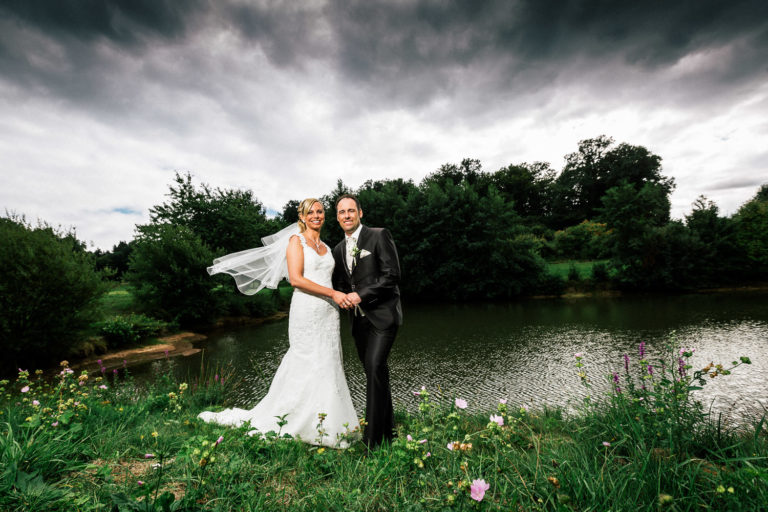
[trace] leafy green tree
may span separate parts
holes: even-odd
[[[468,180],[456,184],[450,179],[440,182],[429,178],[420,185],[418,193],[409,194],[405,207],[408,216],[398,244],[403,272],[402,288],[405,295],[428,299],[453,300],[506,298],[533,290],[543,270],[543,262],[538,254],[538,241],[528,234],[510,203],[506,202],[496,189],[491,187],[482,195]]]
[[[702,195],[693,202],[691,213],[685,216],[686,226],[701,243],[697,255],[697,264],[698,272],[697,281],[699,285],[716,285],[734,281],[741,278],[747,263],[738,250],[735,240],[735,222],[731,219],[719,216],[719,209],[717,205]]]
[[[589,219],[608,221],[605,217],[596,218],[602,206],[602,198],[609,189],[625,184],[630,184],[638,191],[647,183],[653,184],[664,190],[668,196],[674,187],[674,180],[661,175],[661,158],[649,152],[646,148],[622,143],[612,148],[614,140],[606,136],[600,136],[596,138],[580,141],[578,151],[565,156],[566,163],[554,186],[553,213],[550,225],[559,229]]]
[[[135,246],[131,257],[127,279],[135,288],[136,303],[142,305],[144,310],[166,321],[174,321],[184,326],[208,322],[224,312],[226,287],[231,288],[231,283],[224,282],[224,276],[209,276],[205,269],[212,264],[214,253],[188,226],[169,224],[144,225],[135,241]]]
[[[511,202],[515,210],[523,219],[527,223],[543,223],[550,213],[552,198],[552,188],[556,178],[556,173],[547,162],[536,162],[532,164],[526,163],[504,167],[492,174],[492,182],[506,200]]]
[[[4,269],[0,274],[0,348],[4,355],[0,363],[0,369],[5,373],[20,366],[48,364],[69,354],[83,331],[95,318],[98,312],[98,299],[104,292],[106,287],[99,272],[95,270],[91,255],[84,250],[85,244],[77,240],[74,231],[64,232],[43,224],[33,228],[22,218],[11,216],[0,218],[0,265]]]
[[[603,199],[604,206],[601,210],[601,216],[607,220],[608,227],[613,230],[611,249],[611,265],[615,270],[616,279],[624,288],[647,289],[656,289],[675,285],[677,281],[666,275],[670,269],[663,267],[672,260],[663,257],[672,246],[677,244],[684,253],[688,247],[681,247],[690,241],[684,237],[678,226],[667,230],[661,229],[669,222],[670,204],[665,187],[657,184],[647,183],[638,190],[631,184],[626,183],[608,190]],[[676,237],[676,241],[665,244],[665,234]]]
[[[219,255],[243,250],[261,245],[261,238],[278,230],[284,226],[282,219],[267,219],[265,209],[250,190],[212,188],[206,184],[202,184],[199,188],[194,185],[191,174],[175,174],[174,185],[169,186],[168,201],[160,205],[150,208],[150,226],[165,224],[179,226],[186,226]],[[143,226],[138,226],[137,230],[142,231]]]
[[[120,280],[128,269],[128,265],[133,246],[133,241],[129,242],[121,241],[117,244],[109,251],[104,252],[98,249],[93,253],[97,270],[102,271],[109,271],[108,278],[115,280]]]
[[[755,271],[762,276],[768,273],[768,184],[763,184],[754,198],[753,198],[740,207],[734,217],[735,225],[735,240],[739,248],[753,266]]]

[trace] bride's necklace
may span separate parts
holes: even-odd
[[[316,252],[320,253],[321,247],[321,243],[318,237],[318,240],[314,240],[310,237],[305,236],[305,240],[310,243],[315,247]]]

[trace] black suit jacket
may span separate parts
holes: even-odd
[[[357,292],[361,299],[360,307],[371,322],[378,330],[402,325],[402,311],[399,292],[400,266],[395,243],[389,231],[383,228],[371,228],[363,226],[358,237],[357,246],[360,251],[367,250],[370,254],[364,257],[359,254],[355,257],[355,263],[350,274],[346,264],[346,238],[336,245],[333,251],[335,266],[333,274],[333,288],[346,293]],[[354,317],[354,308],[348,311],[352,320]]]

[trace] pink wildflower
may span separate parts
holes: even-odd
[[[447,449],[453,451],[455,442],[449,442],[447,445]]]
[[[576,359],[580,359],[583,358],[583,353],[579,352],[577,353],[575,353],[574,356]]]
[[[467,407],[467,403],[466,400],[458,398],[456,398],[455,401],[455,406],[460,409],[464,409]]]
[[[495,422],[498,426],[502,426],[504,425],[504,421],[502,416],[496,415],[495,414],[490,416],[490,420],[491,422]]]
[[[423,444],[427,443],[427,439],[422,439],[418,441],[418,444]]]
[[[215,444],[217,446],[223,442],[224,438],[223,436],[220,436],[217,440]]]
[[[499,399],[499,403],[501,404],[505,404],[507,403],[507,399]]]
[[[99,389],[105,390],[108,389],[106,385],[103,384],[99,386]]]
[[[470,495],[472,499],[479,502],[483,500],[485,493],[491,486],[487,483],[486,483],[484,479],[477,479],[472,482],[470,489]]]
[[[30,387],[29,386],[25,386],[21,389],[21,393],[27,393],[30,389]]]
[[[33,406],[39,406],[40,404],[41,403],[37,400],[33,400],[32,403]]]
[[[59,422],[57,421],[53,422],[52,425],[53,427],[57,427],[59,424]]]
[[[409,441],[413,441],[413,439],[411,435],[409,433],[406,437],[407,440]]]
[[[146,459],[150,459],[154,458],[154,454],[150,453],[148,453],[144,455],[145,460]]]
[[[612,443],[605,441],[601,443],[606,447],[610,447]]]

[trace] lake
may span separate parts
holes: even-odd
[[[696,349],[692,361],[695,370],[711,362],[727,364],[745,354],[754,364],[738,368],[732,375],[715,378],[700,392],[704,404],[737,418],[766,411],[768,404],[768,291],[738,292],[668,296],[633,296],[606,298],[542,299],[502,303],[445,304],[404,304],[404,322],[390,356],[391,378],[395,407],[415,411],[417,402],[412,393],[424,386],[430,391],[441,393],[446,401],[458,396],[467,400],[471,411],[490,411],[501,397],[516,407],[523,404],[535,409],[550,405],[571,408],[580,403],[586,392],[576,375],[574,353],[581,352],[597,398],[610,387],[606,377],[613,371],[623,372],[623,353],[636,363],[639,343],[645,341],[648,360],[654,360],[669,343]],[[209,338],[200,345],[208,362],[216,364],[232,363],[241,382],[229,405],[250,407],[266,394],[271,378],[288,346],[287,319],[257,326],[231,328],[207,333]],[[362,416],[366,383],[345,318],[342,318],[344,364],[355,406]],[[174,371],[182,376],[195,372],[200,367],[200,354],[174,360]],[[165,371],[162,360],[131,369],[138,376]]]

